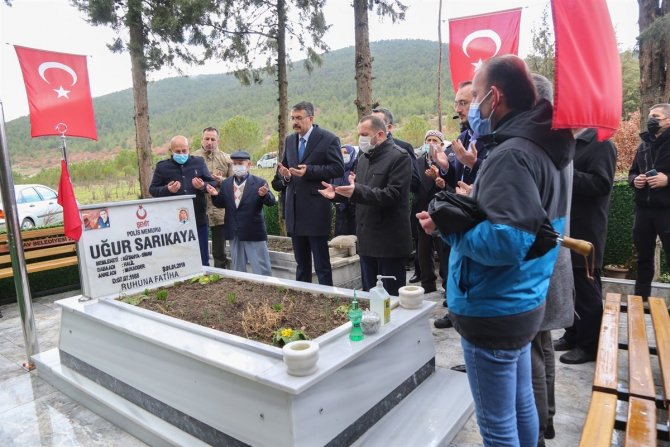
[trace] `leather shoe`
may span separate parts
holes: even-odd
[[[437,319],[434,322],[434,327],[440,329],[448,328],[452,328],[453,324],[448,315],[448,313],[445,317]]]
[[[420,277],[415,274],[409,279],[410,284],[411,283],[416,283],[420,281]]]
[[[544,439],[554,439],[555,437],[555,429],[553,425],[554,424],[548,424],[546,428],[544,434]]]
[[[554,351],[568,351],[576,347],[575,343],[568,341],[564,336],[553,342]]]
[[[456,365],[450,368],[452,370],[458,372],[466,373],[466,368],[465,364],[459,364],[461,365]]]
[[[423,290],[424,288],[424,293],[431,293],[436,291],[437,289],[434,283],[431,285],[425,285],[427,286],[422,285]]]
[[[596,360],[596,355],[589,353],[578,347],[572,349],[559,357],[559,361],[565,364],[581,364],[594,361]]]

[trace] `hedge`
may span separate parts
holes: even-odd
[[[610,199],[610,204],[608,222],[608,229],[603,264],[633,265],[633,251],[632,230],[634,218],[633,189],[628,185],[627,181],[623,180],[615,182]]]
[[[632,231],[635,211],[634,210],[633,189],[628,185],[627,180],[620,180],[615,182],[610,200],[610,204],[608,226],[608,231],[604,255],[604,265],[612,264],[627,265],[636,271],[636,260],[632,237]],[[661,273],[668,273],[668,268],[663,250],[661,250]]]

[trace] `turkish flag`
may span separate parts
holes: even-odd
[[[68,169],[67,162],[61,159],[61,175],[59,185],[57,202],[63,207],[64,233],[67,237],[76,241],[80,239],[82,232],[82,223],[79,212]]]
[[[552,0],[552,6],[555,34],[555,64],[553,128],[596,128],[599,141],[609,138],[617,131],[622,111],[622,77],[620,59],[616,41],[616,37],[605,0]]]
[[[486,60],[497,55],[518,53],[521,8],[449,20],[449,59],[453,89],[457,91],[459,83],[473,79],[475,70]]]
[[[97,135],[86,62],[86,56],[47,51],[15,46],[16,51],[21,68],[29,104],[31,128],[31,137],[54,135],[63,135],[81,137],[97,140]]]

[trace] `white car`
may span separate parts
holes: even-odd
[[[63,213],[62,208],[57,202],[57,192],[50,188],[43,185],[35,184],[27,184],[25,185],[15,185],[15,194],[18,211],[19,221],[22,229],[28,229],[36,227],[58,224],[63,222]],[[5,230],[5,216],[3,204],[0,201],[0,230]]]
[[[271,153],[267,153],[262,156],[257,162],[257,168],[276,168],[278,160],[276,151]]]

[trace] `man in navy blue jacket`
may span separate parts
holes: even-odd
[[[236,151],[231,156],[233,163],[233,176],[224,180],[219,191],[208,185],[207,190],[212,197],[212,202],[215,206],[226,209],[224,225],[225,237],[230,242],[232,265],[233,270],[246,272],[247,263],[251,263],[252,273],[271,276],[271,268],[267,242],[267,233],[262,210],[263,206],[274,206],[275,198],[264,179],[248,173],[251,164],[250,155],[245,151]]]
[[[331,226],[332,204],[318,193],[322,181],[328,182],[343,175],[344,171],[344,164],[338,137],[314,124],[314,106],[308,102],[301,102],[293,106],[291,113],[291,119],[294,132],[285,139],[283,158],[278,170],[285,188],[285,216],[287,233],[291,236],[296,263],[296,281],[311,282],[312,276],[312,256],[314,261],[314,268],[320,284],[333,286],[332,274],[328,246],[328,237]]]
[[[203,159],[199,157],[193,157],[189,155],[190,150],[187,138],[180,135],[172,138],[170,142],[171,158],[157,163],[149,190],[150,194],[154,197],[163,197],[177,195],[195,195],[193,202],[202,264],[209,267],[208,234],[208,222],[206,212],[206,203],[205,190],[206,184],[216,185],[216,181],[211,175]]]

